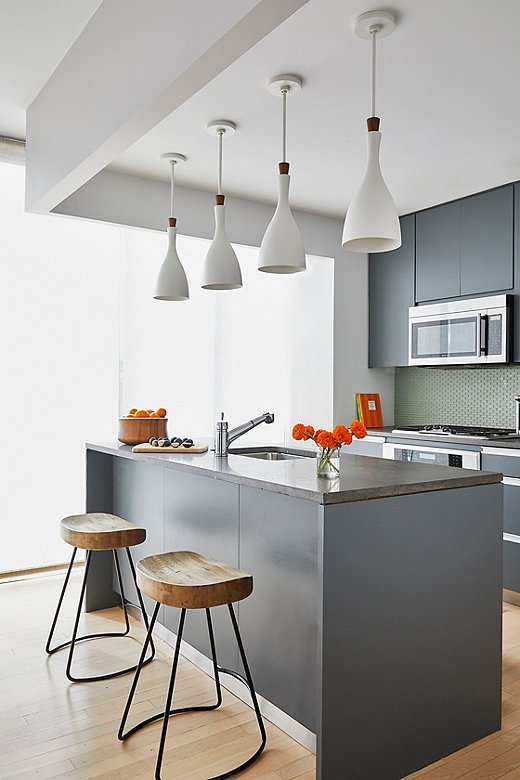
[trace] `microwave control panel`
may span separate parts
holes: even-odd
[[[494,315],[490,315],[488,321],[487,348],[487,355],[502,355],[502,314],[496,314]]]

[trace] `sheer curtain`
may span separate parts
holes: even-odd
[[[190,301],[179,303],[156,301],[152,298],[155,278],[166,249],[166,240],[163,234],[123,229],[121,300],[121,413],[125,414],[131,407],[152,408],[163,406],[168,409],[170,434],[198,437],[212,436],[216,419],[222,410],[232,426],[266,411],[274,411],[276,419],[274,424],[257,428],[242,440],[288,442],[293,423],[302,418],[324,428],[332,423],[333,330],[333,259],[308,256],[308,272],[294,275],[273,275],[257,272],[258,248],[236,245],[245,285],[239,290],[215,292],[200,289],[202,265],[209,241],[181,236],[178,241],[179,253],[190,282]]]
[[[117,434],[118,388],[118,283],[120,248],[120,228],[61,217],[24,213],[24,166],[0,162],[0,326],[2,354],[2,381],[0,385],[0,405],[2,426],[0,514],[4,537],[0,549],[0,572],[38,567],[67,561],[71,549],[59,537],[59,521],[62,516],[85,511],[85,470],[84,441],[113,439]]]
[[[244,277],[244,287],[237,291],[212,292],[200,289],[201,268],[209,241],[179,236],[178,247],[190,281],[191,301],[180,303],[154,301],[154,283],[166,249],[166,234],[56,216],[43,216],[24,213],[24,167],[0,161],[0,227],[1,243],[0,326],[3,366],[0,399],[2,426],[0,513],[5,542],[0,546],[0,573],[66,562],[71,550],[59,537],[59,519],[85,510],[85,442],[117,439],[117,416],[132,407],[168,408],[171,434],[212,437],[215,421],[222,410],[232,426],[267,410],[276,413],[276,423],[259,427],[241,440],[289,442],[292,425],[299,419],[325,428],[332,422],[333,260],[308,256],[308,272],[291,276],[266,275],[256,271],[258,248],[236,246]],[[11,150],[24,163],[20,149],[8,150],[3,159],[12,159]]]

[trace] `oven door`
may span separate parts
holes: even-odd
[[[482,316],[481,312],[463,312],[459,314],[420,316],[410,317],[409,326],[409,365],[469,364],[474,363],[487,362],[486,345],[487,318]]]
[[[423,463],[430,465],[439,465],[478,470],[480,469],[480,452],[473,451],[431,447],[419,445],[385,443],[383,446],[383,458],[408,462]]]

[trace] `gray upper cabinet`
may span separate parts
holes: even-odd
[[[416,303],[474,295],[484,295],[512,289],[514,284],[513,267],[513,184],[420,212],[416,216]]]
[[[369,367],[406,366],[408,358],[408,307],[417,304],[467,297],[492,295],[506,292],[514,296],[514,362],[520,362],[520,182],[490,190],[401,218],[402,246],[393,252],[369,255],[369,320],[370,326]]]
[[[513,289],[513,186],[510,185],[461,200],[461,295],[478,295]]]
[[[408,307],[414,305],[414,257],[415,235],[415,214],[401,218],[402,244],[400,248],[391,252],[369,255],[369,367],[405,366],[408,362]]]
[[[461,232],[461,202],[456,201],[416,214],[416,283],[415,298],[418,303],[460,296],[460,254]]]

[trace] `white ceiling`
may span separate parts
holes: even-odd
[[[57,66],[64,55],[73,43],[102,0],[2,0],[0,7],[0,135],[21,139],[25,139],[25,111]]]
[[[292,202],[296,207],[342,216],[362,176],[365,158],[365,119],[369,115],[370,43],[357,38],[351,30],[354,17],[379,5],[368,0],[312,0],[110,165],[114,170],[167,179],[170,169],[158,156],[168,150],[187,154],[188,165],[177,167],[179,181],[196,187],[214,189],[216,173],[216,140],[204,132],[207,121],[226,117],[238,123],[238,133],[225,144],[224,192],[270,202],[276,199],[276,165],[280,157],[280,101],[265,90],[265,83],[274,73],[293,72],[301,74],[305,82],[302,92],[289,101],[289,131],[288,158],[292,165]],[[398,24],[392,36],[378,43],[379,93],[377,112],[382,118],[382,168],[400,213],[406,213],[520,178],[520,105],[517,94],[520,72],[520,2],[513,0],[394,0],[382,8],[398,12]]]
[[[365,160],[365,120],[369,113],[370,44],[357,38],[352,31],[353,18],[375,6],[398,13],[398,25],[393,35],[379,43],[379,97],[376,111],[382,118],[382,170],[402,214],[520,178],[520,102],[515,98],[520,77],[520,1],[509,0],[393,0],[389,6],[370,0],[312,0],[110,165],[111,169],[167,180],[170,169],[158,158],[165,150],[186,153],[189,163],[178,167],[178,181],[212,191],[216,177],[216,140],[205,133],[206,122],[220,117],[235,120],[239,133],[225,143],[224,191],[273,203],[276,197],[276,165],[280,158],[280,100],[268,93],[264,85],[274,73],[295,72],[304,78],[304,90],[290,101],[288,158],[292,164],[292,204],[303,209],[342,216],[361,178]],[[25,111],[102,0],[3,0],[0,9],[0,135],[25,137]]]

